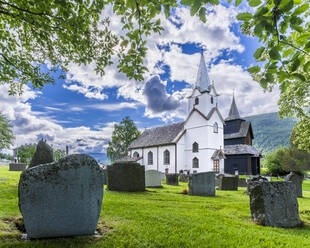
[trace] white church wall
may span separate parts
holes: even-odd
[[[165,172],[166,169],[168,169],[168,172],[171,173],[176,173],[175,168],[175,145],[168,145],[164,146],[159,146],[158,150],[159,154],[158,153],[159,165],[159,171],[161,172]],[[164,164],[164,151],[167,150],[170,152],[170,163],[168,164]]]
[[[177,172],[178,174],[180,170],[188,170],[191,169],[186,167],[185,152],[184,153],[185,147],[185,143],[184,134],[179,140],[177,144]]]
[[[143,151],[144,155],[143,160],[145,166],[145,170],[157,170],[157,147],[151,147],[149,148],[144,148]],[[151,152],[153,153],[153,163],[151,164],[147,163],[149,162],[148,159],[148,153]]]
[[[143,157],[143,149],[141,148],[136,149],[130,150],[129,155],[130,157],[134,157],[134,153],[137,152],[139,155],[139,157]],[[144,165],[143,160],[144,159],[142,159],[138,161],[141,165]]]

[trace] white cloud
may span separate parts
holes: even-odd
[[[128,108],[136,109],[137,107],[137,103],[127,102],[119,102],[121,103],[105,104],[96,104],[90,105],[87,107],[91,108],[103,110],[108,111],[116,111]]]

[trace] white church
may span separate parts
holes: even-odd
[[[213,83],[210,82],[203,54],[202,52],[195,87],[188,99],[188,115],[185,121],[173,124],[147,129],[137,139],[133,141],[129,147],[129,155],[141,164],[145,166],[145,170],[155,170],[168,173],[179,173],[180,171],[194,173],[199,172],[214,171],[218,173],[224,173],[224,131],[223,133],[224,120],[218,108],[218,94]]]

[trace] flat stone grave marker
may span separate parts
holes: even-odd
[[[178,176],[180,175],[176,174],[166,174],[166,184],[168,185],[172,185],[177,186],[179,185],[178,180]]]
[[[145,171],[145,183],[146,187],[154,188],[158,188],[162,187],[162,174],[164,174],[160,172],[155,170],[147,170],[149,171]]]
[[[248,188],[250,195],[250,204],[251,214],[252,218],[257,224],[267,226],[288,228],[300,226],[301,224],[298,209],[298,204],[295,186],[292,182],[277,181],[271,182],[267,182],[262,180],[260,181],[250,181]]]
[[[61,159],[57,162],[36,166],[26,170],[21,174],[19,184],[19,207],[23,217],[26,231],[29,238],[43,238],[58,237],[94,234],[100,214],[103,195],[103,175],[102,170],[95,159],[87,155],[75,154]]]
[[[24,163],[10,163],[9,166],[9,171],[24,171],[26,168],[26,164]]]
[[[234,191],[238,190],[238,185],[239,177],[237,176],[231,176],[221,175],[219,178],[219,189],[222,190],[227,190]]]
[[[136,162],[128,161],[121,161],[107,167],[107,188],[110,190],[121,191],[134,192],[145,191],[145,167]]]
[[[303,197],[302,190],[302,184],[304,179],[304,175],[295,173],[296,172],[292,172],[287,176],[286,181],[290,181],[295,185],[296,189],[297,197]]]
[[[205,172],[201,173],[197,173],[190,175],[189,180],[189,194],[197,196],[215,196],[215,172]]]

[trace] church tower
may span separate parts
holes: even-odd
[[[195,86],[190,97],[189,96],[188,105],[188,113],[190,113],[191,112],[193,108],[195,108],[205,115],[206,117],[212,108],[217,106],[218,102],[218,96],[219,96],[216,91],[214,85],[214,83],[210,81],[204,57],[203,51],[202,50],[201,55],[200,62],[196,81]]]

